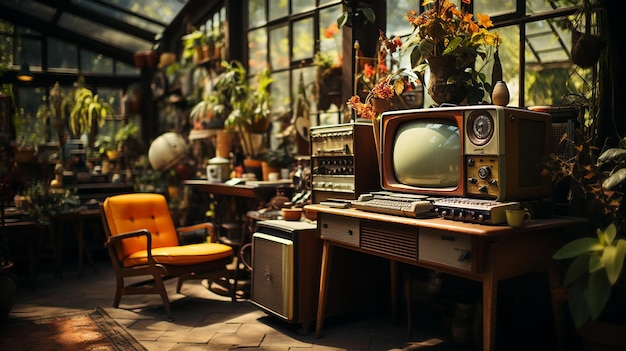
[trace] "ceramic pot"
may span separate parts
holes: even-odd
[[[467,96],[467,88],[462,82],[454,83],[448,83],[448,80],[452,77],[459,75],[463,72],[463,68],[457,68],[455,64],[456,58],[453,56],[433,56],[428,59],[430,70],[429,78],[427,87],[429,94],[433,101],[439,105],[446,103],[453,104],[460,104]]]

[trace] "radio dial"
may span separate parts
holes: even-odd
[[[470,140],[474,145],[481,146],[487,143],[491,138],[494,132],[494,122],[493,118],[489,112],[485,111],[478,110],[471,113],[467,121],[468,136]]]
[[[478,170],[478,174],[479,178],[483,179],[487,179],[491,177],[491,171],[489,167],[487,166],[483,166]]]

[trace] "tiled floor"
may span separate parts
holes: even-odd
[[[230,350],[236,348],[267,350],[410,350],[414,349],[441,350],[471,350],[451,341],[450,332],[434,326],[441,325],[442,317],[430,314],[423,314],[415,318],[412,330],[409,336],[405,317],[393,324],[388,312],[327,318],[321,338],[316,338],[313,330],[305,336],[298,332],[298,326],[269,315],[247,300],[234,303],[227,297],[216,294],[206,288],[206,281],[188,281],[183,285],[182,294],[175,294],[175,281],[169,281],[167,285],[175,320],[167,321],[159,298],[153,295],[123,296],[119,309],[111,307],[114,290],[114,274],[108,259],[104,256],[96,259],[97,275],[87,264],[81,277],[75,263],[65,263],[62,280],[54,276],[51,267],[43,265],[33,281],[23,280],[20,286],[17,302],[9,315],[9,319],[50,315],[75,310],[91,309],[101,307],[150,351],[173,350]],[[538,342],[542,336],[530,334],[524,340],[500,338],[498,350],[525,350],[529,344],[536,350],[550,349]],[[527,335],[527,330],[521,329],[518,334]]]

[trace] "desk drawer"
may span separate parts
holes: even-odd
[[[472,255],[472,239],[470,235],[458,234],[436,229],[426,228],[420,228],[419,233],[419,261],[430,262],[453,267],[469,271],[472,271],[472,264],[474,261]]]
[[[319,224],[321,238],[329,239],[358,247],[360,242],[360,221],[356,218],[351,218],[344,216],[340,216],[324,213],[319,214]]]

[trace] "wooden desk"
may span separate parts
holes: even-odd
[[[438,218],[426,219],[414,219],[367,212],[354,209],[339,209],[318,205],[309,205],[304,207],[318,212],[318,231],[323,242],[319,296],[315,336],[321,337],[328,292],[333,289],[326,284],[331,267],[333,246],[338,246],[391,260],[391,272],[392,312],[394,321],[397,313],[397,263],[401,262],[442,272],[468,279],[482,282],[483,296],[483,340],[484,350],[495,350],[496,312],[498,285],[499,281],[534,271],[547,270],[551,289],[555,287],[556,274],[552,254],[568,239],[563,234],[566,227],[587,222],[581,218],[557,218],[532,220],[524,227],[515,229],[507,226],[490,226],[467,223]],[[561,311],[553,295],[553,311],[555,315]],[[562,331],[563,326],[556,317],[557,337]]]
[[[258,185],[260,184],[250,185],[243,184],[237,185],[230,185],[220,182],[218,183],[205,180],[186,180],[183,185],[188,185],[206,193],[251,199],[256,200],[261,207],[272,197],[276,195],[276,188],[279,184],[268,182],[267,185]]]

